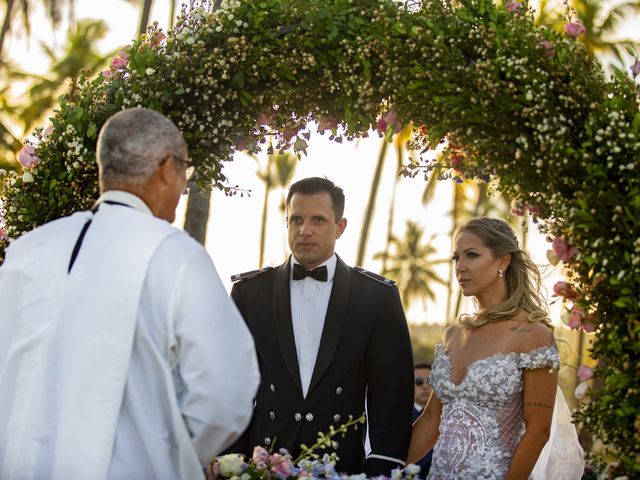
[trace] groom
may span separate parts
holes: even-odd
[[[327,179],[314,177],[301,180],[291,185],[286,202],[289,246],[293,254],[282,266],[236,275],[231,295],[253,334],[258,353],[262,379],[257,396],[252,422],[234,450],[249,454],[255,445],[286,449],[296,457],[301,443],[311,447],[316,441],[319,432],[328,433],[331,426],[336,428],[348,421],[348,417],[359,418],[367,407],[371,451],[365,458],[364,429],[349,430],[344,437],[337,435],[338,471],[353,473],[365,472],[370,476],[390,473],[391,469],[404,466],[411,430],[414,374],[409,334],[398,291],[393,282],[363,269],[348,267],[334,252],[335,243],[345,230],[348,221],[343,216],[345,198],[342,190]]]

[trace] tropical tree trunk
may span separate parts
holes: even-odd
[[[11,22],[11,18],[15,1],[16,0],[7,0],[6,5],[6,10],[4,18],[0,32],[0,65],[2,58],[4,41],[8,32],[10,28]]]
[[[370,192],[359,241],[356,263],[357,266],[362,266],[366,251],[366,246],[372,218],[375,207],[376,198],[378,193],[381,175],[389,142],[384,138],[378,155],[378,160],[371,186]]]
[[[386,272],[387,268],[388,253],[390,248],[393,237],[393,227],[395,212],[395,202],[397,189],[402,165],[403,153],[403,149],[401,144],[396,144],[397,160],[397,168],[393,186],[388,218],[387,229],[387,240],[385,249],[382,258],[382,272]]]
[[[169,0],[170,2],[170,21],[169,23],[170,29],[173,29],[175,24],[176,14],[176,0]]]
[[[190,189],[185,217],[184,230],[202,245],[205,245],[208,220],[210,211],[210,191],[205,195],[198,186],[194,184]]]
[[[152,6],[153,0],[144,0],[139,29],[138,32],[140,35],[146,33],[147,27],[149,24],[150,11]]]

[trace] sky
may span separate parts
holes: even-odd
[[[229,197],[215,190],[211,197],[211,214],[206,246],[227,289],[231,288],[230,275],[254,269],[258,267],[260,220],[264,188],[256,173],[260,164],[254,159],[241,154],[223,169],[231,184],[237,184],[249,191],[249,195]],[[298,164],[293,181],[310,176],[326,176],[344,189],[346,196],[345,216],[348,221],[347,229],[336,245],[336,252],[350,265],[355,261],[360,229],[381,140],[375,134],[355,142],[337,144],[316,133],[311,139],[308,154]],[[438,249],[435,258],[450,258],[449,215],[452,186],[448,181],[439,182],[436,199],[425,208],[420,201],[425,184],[420,175],[413,179],[401,179],[397,189],[394,229],[395,235],[403,235],[406,220],[415,220],[425,228],[425,240],[435,233],[434,244]],[[109,53],[131,42],[138,28],[140,9],[122,0],[97,1],[93,0],[76,0],[76,19],[93,18],[105,20],[109,29],[107,36],[99,44],[100,51]],[[31,39],[13,37],[8,42],[5,50],[12,61],[27,72],[46,73],[47,60],[39,45],[40,39],[56,50],[63,48],[66,35],[66,23],[54,31],[37,5],[31,17],[33,33]],[[388,213],[397,162],[394,149],[390,147],[382,177],[364,267],[378,273],[381,264],[372,259],[373,254],[383,249],[386,242]],[[285,222],[278,208],[283,192],[275,190],[270,196],[265,265],[281,264],[288,253]],[[426,308],[418,303],[407,310],[407,318],[412,323],[445,323],[445,288],[435,285],[437,302],[428,302]],[[551,247],[532,224],[527,245],[535,262],[541,265],[547,264],[546,251]],[[150,17],[168,30],[169,18],[169,1],[156,0]],[[561,268],[546,268],[544,272],[545,284],[550,293],[554,282],[563,278]],[[178,207],[176,226],[181,226],[184,216],[184,200]],[[552,307],[552,319],[557,322],[560,315],[560,303],[556,301]],[[447,278],[449,264],[443,264],[438,271],[443,278]],[[467,301],[463,306],[463,311],[472,311],[473,305]],[[15,84],[12,91],[18,95],[23,85]]]

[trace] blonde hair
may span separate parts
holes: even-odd
[[[496,322],[510,319],[522,311],[528,312],[528,322],[542,322],[551,328],[546,300],[542,290],[541,277],[538,267],[532,261],[527,253],[520,249],[515,233],[508,223],[500,219],[480,217],[470,221],[458,229],[456,233],[456,238],[463,232],[471,233],[480,238],[484,245],[490,249],[494,259],[510,253],[511,260],[504,273],[504,278],[506,290],[504,301],[500,304],[482,309],[472,315],[464,314],[459,317],[459,321],[465,328],[476,328],[490,322]]]

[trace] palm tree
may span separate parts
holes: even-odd
[[[581,39],[589,51],[597,55],[612,55],[624,66],[624,50],[635,51],[640,43],[631,39],[615,39],[615,35],[621,23],[628,13],[640,12],[640,0],[625,0],[610,8],[610,2],[604,2],[600,0],[571,0],[569,3],[575,13],[575,19],[585,26],[586,30]],[[537,23],[546,25],[556,29],[561,29],[566,20],[549,0],[541,0]]]
[[[258,171],[257,175],[263,181],[265,188],[261,221],[261,227],[259,247],[259,268],[263,268],[266,239],[267,216],[269,196],[273,189],[278,188],[285,189],[293,177],[297,164],[297,157],[288,151],[282,154],[271,154],[267,155],[267,166],[262,170]],[[283,213],[286,207],[284,198],[282,198],[278,209]]]
[[[388,276],[396,281],[400,290],[403,304],[406,309],[413,301],[420,299],[426,306],[426,300],[432,300],[436,297],[431,285],[435,282],[446,286],[446,282],[435,272],[434,266],[446,262],[446,259],[431,259],[437,250],[432,244],[435,235],[432,235],[428,242],[422,243],[422,237],[425,231],[415,222],[407,220],[405,237],[401,239],[393,237],[391,243],[391,253],[379,252],[373,256],[378,259],[386,255],[389,264],[382,274]]]
[[[357,252],[356,265],[360,266],[363,264],[366,251],[366,247],[372,219],[375,209],[375,205],[383,167],[386,156],[389,143],[384,137],[380,148],[372,182],[369,196],[360,235]]]
[[[30,13],[32,8],[32,4],[31,0],[6,0],[6,8],[2,25],[0,28],[0,67],[2,64],[4,41],[12,32],[15,26],[13,22],[15,15],[19,12],[22,18],[22,27],[29,37],[31,33]],[[61,20],[61,12],[66,2],[69,6],[69,18],[73,20],[75,8],[74,10],[75,0],[42,0],[48,17],[54,30],[57,28]]]
[[[86,19],[78,22],[74,30],[70,32],[63,55],[59,59],[53,50],[42,41],[41,46],[51,61],[49,72],[43,76],[37,76],[29,74],[21,74],[26,78],[31,78],[35,80],[26,93],[30,100],[17,113],[24,126],[24,134],[28,133],[36,125],[41,122],[44,115],[51,111],[59,95],[70,79],[76,78],[82,70],[88,75],[92,75],[103,65],[111,54],[104,56],[97,53],[95,49],[96,43],[105,36],[107,29],[104,23],[100,20],[90,20]]]
[[[389,251],[393,237],[393,226],[395,214],[395,203],[397,188],[400,178],[403,162],[406,142],[410,139],[413,131],[413,126],[409,124],[397,135],[394,141],[394,146],[396,150],[397,160],[396,172],[393,185],[389,210],[387,226],[387,238],[386,247],[382,257],[382,270],[386,270],[387,256],[387,252]]]

